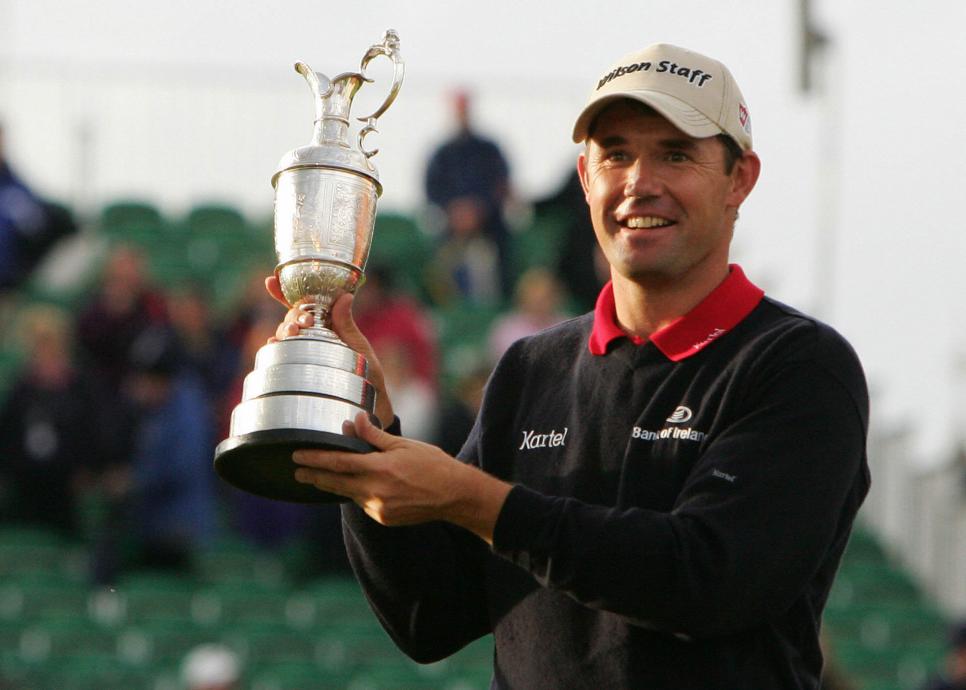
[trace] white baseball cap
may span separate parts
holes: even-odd
[[[609,103],[627,98],[645,103],[663,116],[679,129],[690,136],[702,138],[724,133],[731,137],[744,151],[752,148],[751,120],[746,103],[730,71],[720,62],[695,52],[669,44],[654,44],[626,56],[613,65],[599,80],[574,126],[573,141],[578,144],[586,139],[594,119]]]

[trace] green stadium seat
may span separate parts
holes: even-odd
[[[346,669],[368,669],[374,664],[385,663],[395,663],[406,660],[405,656],[394,644],[387,634],[374,620],[366,623],[344,622],[332,621],[316,630],[318,645],[316,649],[316,662],[325,669],[335,671],[342,671]]]
[[[223,628],[222,640],[240,653],[247,663],[261,665],[284,662],[296,662],[316,659],[318,642],[312,631],[298,630],[291,628],[283,621],[259,621],[232,624]]]
[[[823,618],[831,647],[843,670],[856,680],[862,688],[880,688],[884,690],[921,687],[929,675],[935,671],[944,656],[943,644],[947,621],[928,601],[908,574],[891,561],[881,543],[868,531],[860,528],[854,531],[844,555],[842,565],[832,589]]]
[[[197,204],[190,209],[185,219],[185,228],[189,235],[197,234],[202,235],[244,235],[247,231],[247,223],[241,211],[230,205],[214,203]]]
[[[252,247],[247,221],[239,210],[227,205],[211,204],[194,206],[186,216],[183,230],[188,262],[197,274],[201,275],[219,266],[237,264],[251,253]]]
[[[227,625],[262,623],[269,624],[285,620],[288,592],[283,589],[260,586],[249,583],[222,583],[205,587],[196,594],[192,606],[193,615],[196,621],[203,624],[216,624],[223,627]]]
[[[216,627],[200,625],[190,620],[178,620],[173,619],[147,621],[124,628],[118,632],[118,657],[134,661],[145,658],[155,665],[177,665],[191,649],[200,644],[222,641],[223,631]]]
[[[113,631],[96,625],[82,615],[34,622],[25,626],[18,642],[18,652],[26,662],[47,663],[51,660],[82,658],[98,655],[113,657],[116,653],[116,637]]]
[[[446,678],[442,686],[442,690],[489,690],[492,676],[492,670],[488,668],[469,672],[460,672],[451,675]]]
[[[129,242],[144,247],[152,247],[171,233],[159,209],[152,203],[140,200],[126,200],[112,203],[102,209],[100,219],[100,232],[113,242]]]
[[[350,686],[350,690],[439,690],[446,681],[445,671],[436,665],[420,666],[407,659],[389,662],[383,661],[374,663],[357,673]]]
[[[35,574],[44,577],[54,574],[65,575],[70,574],[70,565],[75,561],[78,545],[72,543],[58,533],[41,527],[6,525],[0,528],[0,578],[16,578]]]
[[[18,349],[11,347],[4,347],[0,346],[0,396],[5,396],[16,379],[23,361],[23,353]]]
[[[379,212],[376,217],[374,234],[368,264],[382,264],[390,267],[400,283],[399,288],[420,299],[425,297],[426,280],[425,271],[433,252],[432,241],[421,229],[416,221],[404,214],[389,212]]]
[[[248,583],[255,585],[278,586],[283,584],[286,576],[284,565],[280,560],[243,540],[227,538],[207,548],[198,556],[198,566],[201,579],[211,584]]]
[[[131,690],[137,688],[152,688],[152,670],[126,666],[110,655],[98,655],[92,654],[87,656],[53,660],[34,670],[32,676],[35,680],[35,684],[29,683],[22,687],[28,688],[66,690]]]
[[[883,546],[876,536],[866,529],[857,526],[850,536],[843,558],[843,563],[871,562],[876,563],[888,562],[888,557]]]
[[[297,627],[325,626],[335,622],[359,623],[366,624],[375,620],[358,584],[352,578],[322,578],[306,586],[291,595],[286,605],[286,618],[290,625]]]
[[[512,276],[514,284],[527,269],[540,266],[555,270],[561,253],[567,227],[567,218],[563,212],[556,210],[550,210],[543,214],[535,215],[528,226],[511,235],[510,252]]]
[[[350,672],[345,672],[321,669],[311,661],[290,661],[255,665],[249,674],[251,679],[250,690],[349,690],[352,676]]]
[[[0,654],[17,649],[24,627],[24,623],[18,619],[10,620],[0,618]],[[1,678],[3,673],[0,673]]]
[[[120,616],[127,625],[158,621],[187,621],[191,620],[196,583],[189,578],[180,575],[148,572],[125,574],[107,595],[117,596]]]
[[[433,314],[439,336],[439,344],[442,355],[441,369],[444,387],[450,387],[453,382],[489,361],[488,346],[489,333],[494,321],[502,312],[502,307],[495,305],[483,305],[470,302],[462,302],[434,309]]]
[[[15,579],[5,578],[0,584],[0,619],[9,620],[35,621],[46,619],[68,618],[74,616],[87,616],[89,591],[85,584],[70,580],[57,573],[50,573],[45,575],[35,574]]]
[[[473,642],[447,659],[447,663],[451,672],[460,675],[477,678],[485,675],[488,679],[492,672],[494,649],[494,644],[492,636],[488,635]]]

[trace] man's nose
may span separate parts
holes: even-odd
[[[627,175],[624,192],[626,197],[646,197],[659,195],[661,187],[659,176],[653,166],[647,160],[637,159],[627,170]]]

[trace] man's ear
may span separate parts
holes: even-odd
[[[577,162],[577,170],[581,185],[585,195],[585,199],[588,197],[589,181],[587,174],[587,161],[585,152],[581,152],[578,157]]]
[[[745,151],[742,156],[737,160],[731,173],[732,187],[729,197],[729,204],[736,208],[740,206],[754,188],[760,174],[761,162],[757,154],[753,151]]]

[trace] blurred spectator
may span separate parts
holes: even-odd
[[[188,283],[175,288],[169,295],[168,304],[171,322],[177,333],[184,352],[185,365],[204,381],[207,395],[213,406],[220,403],[233,379],[238,366],[238,353],[233,345],[216,325],[211,309],[211,299],[208,291],[202,284]]]
[[[945,672],[925,685],[923,690],[966,690],[966,621],[962,621],[951,629],[949,639],[949,650],[946,657]]]
[[[132,562],[125,562],[109,542],[101,553],[98,580],[111,582],[118,569],[135,568],[185,570],[192,568],[197,551],[207,545],[214,533],[216,512],[212,463],[214,426],[200,380],[186,368],[176,336],[170,327],[153,326],[140,333],[131,346],[128,357],[131,369],[124,385],[125,393],[137,411],[130,471],[123,498],[124,511],[116,516],[133,536],[136,548]]]
[[[241,661],[238,655],[228,647],[220,644],[208,643],[196,646],[183,659],[181,670],[182,681],[186,690],[237,690],[240,686],[242,675]]]
[[[219,492],[226,498],[234,531],[248,541],[265,550],[277,550],[306,535],[310,525],[318,531],[313,538],[319,543],[314,546],[328,555],[333,553],[345,561],[337,507],[331,516],[317,516],[311,506],[272,500],[244,492],[224,483],[218,483]],[[281,315],[281,308],[273,299],[263,312],[256,310],[251,313],[235,377],[223,399],[218,424],[220,440],[229,437],[231,412],[241,400],[245,377],[252,371],[257,351],[274,335]],[[267,295],[264,285],[260,284],[261,293]],[[314,525],[315,520],[324,524]]]
[[[559,276],[566,276],[566,287],[581,312],[593,310],[598,294],[609,277],[609,268],[598,245],[581,184],[576,169],[572,169],[561,188],[555,194],[535,202],[535,214],[559,216],[564,225],[561,229],[564,235],[556,271]]]
[[[2,125],[0,127],[0,291],[19,286],[41,259],[58,240],[75,232],[77,227],[72,215],[63,207],[49,203],[40,198],[15,174],[5,156]]]
[[[127,356],[134,341],[147,328],[156,324],[165,324],[169,321],[166,302],[163,294],[150,283],[145,257],[140,250],[132,246],[122,244],[112,248],[107,257],[98,282],[89,301],[81,310],[78,322],[78,342],[82,354],[94,371],[116,391],[128,372],[129,361]]]
[[[451,286],[469,299],[490,300],[494,290],[501,297],[509,296],[509,232],[504,216],[504,206],[510,194],[509,170],[505,157],[496,143],[477,134],[472,127],[470,95],[460,90],[451,97],[457,131],[433,152],[428,163],[425,179],[425,190],[429,202],[441,210],[445,218],[444,237],[440,257],[451,278]],[[489,271],[490,283],[483,280]]]
[[[437,396],[435,388],[417,374],[412,361],[411,352],[401,340],[383,340],[378,355],[383,368],[388,393],[393,404],[394,412],[402,421],[406,436],[429,442],[435,438],[437,425]]]
[[[451,202],[448,214],[449,232],[437,248],[429,269],[427,280],[427,288],[431,298],[436,304],[443,305],[465,301],[480,304],[492,305],[501,303],[504,293],[503,283],[506,273],[501,267],[498,248],[480,230],[481,217],[478,206],[472,201],[462,199]]]
[[[90,371],[98,387],[98,423],[94,431],[102,438],[102,467],[108,472],[126,465],[130,457],[131,431],[133,427],[132,410],[123,400],[121,386],[130,370],[128,355],[135,340],[145,329],[169,323],[164,296],[149,283],[144,256],[137,248],[119,244],[111,250],[89,301],[81,308],[76,327],[79,363]]]
[[[829,641],[826,629],[822,627],[819,640],[824,661],[820,683],[819,690],[858,690],[855,683],[844,669],[835,652],[834,646]]]
[[[568,316],[561,308],[564,295],[563,288],[553,273],[544,268],[537,267],[528,270],[520,278],[515,289],[515,304],[514,309],[498,318],[491,328],[489,340],[489,354],[492,362],[497,362],[513,342],[523,337],[531,335],[565,320]]]
[[[231,307],[231,314],[224,329],[226,343],[236,360],[233,370],[237,372],[239,367],[251,366],[254,361],[242,362],[241,358],[249,332],[259,322],[265,319],[275,319],[276,326],[282,312],[280,305],[266,292],[264,281],[266,276],[272,272],[271,268],[260,267],[250,269],[249,276],[243,280],[239,302]]]
[[[445,398],[441,408],[436,444],[447,453],[454,456],[461,450],[478,414],[482,401],[484,388],[490,372],[490,366],[480,365],[459,378],[452,387],[452,391]]]
[[[353,313],[356,323],[369,340],[377,355],[382,359],[383,353],[392,348],[399,348],[407,360],[414,376],[427,385],[433,392],[438,388],[438,348],[436,332],[432,321],[422,305],[411,297],[397,290],[392,269],[385,265],[371,264],[366,270],[366,283],[358,290],[353,303]]]
[[[74,366],[71,348],[70,324],[65,314],[55,307],[35,306],[23,315],[22,339],[27,358],[26,366],[0,408],[0,475],[11,503],[7,518],[52,527],[71,535],[76,529],[75,491],[84,466],[98,453],[91,431],[95,423],[93,391],[88,378]]]

